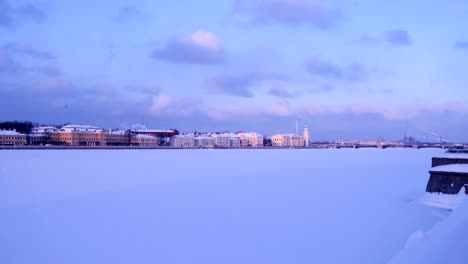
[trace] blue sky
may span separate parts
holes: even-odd
[[[369,1],[282,0],[170,1],[74,1],[42,0],[36,1],[0,0],[0,120],[27,120],[46,123],[89,123],[101,126],[126,128],[138,123],[157,128],[175,127],[182,131],[254,130],[268,135],[293,131],[296,118],[302,125],[309,124],[313,139],[398,139],[407,134],[421,139],[467,141],[468,93],[466,86],[468,82],[468,20],[468,1]]]

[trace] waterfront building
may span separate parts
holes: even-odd
[[[305,142],[303,137],[293,134],[278,134],[271,137],[272,141],[272,146],[279,147],[303,147],[305,146]]]
[[[30,134],[27,136],[27,140],[28,144],[33,145],[44,145],[48,144],[49,140],[49,134],[45,134],[35,133],[34,134]]]
[[[241,141],[241,146],[261,147],[265,146],[264,145],[264,137],[261,135],[257,133],[253,132],[248,132],[250,133],[238,133],[237,136],[240,137]]]
[[[204,148],[210,148],[214,147],[214,140],[212,137],[200,135],[201,136],[194,137],[194,143],[195,147]]]
[[[157,138],[153,136],[143,134],[139,134],[131,137],[131,145],[134,146],[141,146],[152,147],[157,146]]]
[[[290,137],[290,142],[289,140],[290,146],[291,147],[304,147],[305,145],[305,141],[303,137],[298,135],[294,135]]]
[[[160,129],[133,129],[135,130],[131,130],[131,133],[137,135],[139,134],[148,135],[158,138],[169,138],[180,134],[179,133],[176,129],[168,129],[164,130]]]
[[[181,134],[171,137],[170,144],[172,147],[185,148],[192,148],[195,146],[195,142],[194,135],[192,134]]]
[[[230,136],[230,147],[237,148],[241,147],[241,142],[240,138],[232,136],[231,138]]]
[[[102,129],[93,126],[87,125],[66,125],[58,131],[52,132],[49,133],[51,143],[55,145],[83,146],[106,146],[106,136]]]
[[[279,147],[289,147],[290,145],[290,138],[294,135],[292,134],[276,134],[278,135],[273,135],[271,138],[272,142],[272,146]]]
[[[108,146],[127,146],[131,144],[131,136],[130,134],[123,130],[106,130],[105,132],[106,140],[105,145]]]
[[[59,130],[58,128],[50,126],[45,126],[41,127],[35,127],[31,129],[31,133],[27,136],[27,140],[28,144],[35,145],[45,145],[50,143],[50,133],[54,132],[58,132]]]
[[[231,140],[231,135],[227,134],[213,134],[212,136],[214,140],[214,145],[218,147],[230,147],[231,145],[230,138]]]
[[[16,132],[16,130],[0,130],[0,145],[24,145],[27,143],[26,139],[26,135]]]

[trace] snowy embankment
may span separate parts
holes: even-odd
[[[458,264],[463,264],[467,263],[466,254],[468,251],[468,243],[466,235],[468,228],[468,204],[466,202],[453,211],[454,212],[441,222],[436,224],[431,230],[427,232],[419,231],[414,233],[410,238],[406,246],[401,252],[394,256],[390,264],[410,264],[414,263],[435,264],[443,263]]]
[[[346,150],[179,150],[175,151],[141,150],[0,151],[0,263],[224,263],[386,263],[390,260],[402,262],[432,246],[431,241],[442,235],[436,228],[465,220],[464,210],[452,214],[423,206],[415,202],[424,193],[432,156],[441,155],[442,150],[376,149]]]

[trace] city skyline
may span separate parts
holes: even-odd
[[[390,3],[370,1],[311,1],[303,0],[245,1],[241,0],[188,2],[120,1],[60,1],[56,0],[26,1],[0,0],[0,120],[28,120],[41,123],[69,122],[110,127],[129,127],[134,124],[145,124],[149,127],[177,128],[183,131],[257,131],[263,134],[293,132],[295,119],[308,126],[313,139],[399,139],[406,135],[420,138],[430,137],[467,142],[468,137],[464,131],[468,129],[467,82],[468,31],[462,26],[468,22],[468,3],[429,1],[394,1]]]

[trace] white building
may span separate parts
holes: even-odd
[[[198,136],[194,138],[194,143],[195,147],[204,148],[212,148],[214,145],[214,140],[212,137],[206,136]]]
[[[231,137],[230,140],[230,147],[237,148],[241,147],[241,142],[240,138],[236,137]]]
[[[31,134],[45,134],[47,133],[59,131],[59,129],[55,127],[35,127],[31,129]]]
[[[271,138],[272,142],[272,146],[279,147],[289,147],[290,145],[290,139],[293,134],[276,134],[278,135],[273,135]]]
[[[189,134],[185,135],[181,134],[179,135],[178,135],[171,137],[170,144],[173,147],[192,148],[195,146],[195,140],[193,134]]]
[[[232,137],[228,134],[213,134],[212,137],[214,140],[214,145],[218,147],[230,147],[231,145],[230,138]]]
[[[294,135],[290,137],[290,142],[289,140],[290,147],[304,147],[305,145],[305,141],[303,137],[298,135]]]

